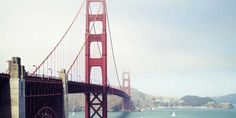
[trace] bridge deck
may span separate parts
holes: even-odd
[[[92,84],[88,84],[79,82],[75,82],[69,81],[68,84],[68,93],[102,93],[104,89],[103,90],[103,86],[99,85]],[[116,95],[125,99],[129,99],[129,97],[124,91],[114,88],[108,86],[108,87],[105,88],[105,89],[108,93],[109,94]]]
[[[57,115],[57,118],[61,118],[62,117],[63,99],[63,85],[62,80],[60,80],[56,78],[43,77],[29,76],[25,76],[25,87],[26,113],[27,111],[26,116],[29,117],[34,117],[39,114],[41,113],[39,112],[43,110],[47,110],[48,107],[54,110],[53,112]],[[99,85],[82,83],[80,82],[75,82],[69,81],[68,84],[68,94],[79,93],[101,93],[105,90],[108,94],[116,95],[123,98],[123,99],[127,101],[131,98],[123,91],[116,88],[108,87],[110,86],[104,88],[103,86]],[[0,93],[1,91],[0,98],[0,114],[7,118],[10,112],[5,110],[10,110],[10,90],[9,81],[10,77],[9,74],[1,74],[0,72]]]
[[[28,90],[26,89],[26,92],[26,96],[30,97],[31,96],[35,96],[33,95],[39,96],[35,94],[34,94],[36,90],[34,91],[33,89],[36,88],[37,88],[37,91],[44,91],[46,90],[39,90],[40,86],[46,86],[46,84],[52,85],[55,86],[54,88],[59,88],[61,89],[62,86],[62,81],[56,78],[56,79],[48,77],[42,77],[30,76],[26,76],[26,83],[30,83],[31,86],[28,87],[32,88]],[[75,82],[69,81],[68,84],[68,91],[69,95],[71,93],[102,93],[104,89],[103,86],[99,85],[83,83],[79,82]],[[108,87],[105,88],[109,95],[110,94],[116,95],[122,97],[126,99],[130,97],[123,91],[116,88]],[[10,78],[9,74],[0,73],[0,84],[4,82],[4,81],[8,81],[9,77]],[[54,92],[50,94],[63,94],[62,93],[62,91],[52,91]],[[52,88],[48,87],[50,88],[47,88],[46,92],[49,92]],[[26,87],[27,89],[27,85],[30,85],[28,84],[26,84]],[[57,86],[61,86],[61,87],[56,87]],[[40,85],[43,84],[45,85]],[[44,95],[46,94],[45,92]],[[37,94],[39,94],[38,92]],[[49,94],[51,93],[48,93]]]

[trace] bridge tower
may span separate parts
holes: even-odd
[[[129,112],[136,110],[135,109],[135,107],[132,101],[131,96],[131,92],[130,77],[130,72],[126,72],[128,71],[124,72],[123,73],[123,91],[127,93],[129,97],[129,98],[124,99],[124,111]]]
[[[130,96],[131,96],[131,92],[130,81],[130,72],[123,72],[123,90]]]
[[[100,67],[101,69],[102,78],[103,92],[101,93],[85,93],[85,118],[91,118],[96,117],[103,118],[107,118],[107,44],[106,17],[106,0],[86,0],[86,31],[85,38],[86,36],[85,53],[85,82],[90,84],[91,80],[90,81],[91,73],[91,69],[94,67]],[[97,58],[91,57],[90,51],[90,47],[92,42],[100,42],[102,46],[101,55],[101,57]],[[98,28],[102,28],[102,33],[98,34],[93,34],[92,31],[91,27],[93,27],[93,23],[96,22],[101,22],[103,26]],[[99,10],[102,10],[102,13],[90,13],[90,11],[94,8],[91,8],[91,4],[97,4],[96,8],[99,8]]]

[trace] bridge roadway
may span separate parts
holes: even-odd
[[[119,89],[108,86],[104,89],[102,85],[92,84],[85,83],[81,82],[68,81],[68,94],[81,93],[101,93],[104,91],[102,90],[106,90],[108,94],[115,95],[116,95],[125,99],[130,99],[130,95],[129,97],[128,94],[123,91]],[[59,80],[61,79],[55,77],[51,78],[50,76],[46,77],[47,76],[43,77],[31,76],[26,76],[26,82],[31,82],[48,83],[52,82],[57,83],[63,85],[62,80]],[[9,77],[9,75],[6,74],[4,75]],[[52,81],[47,81],[47,80],[51,80]]]
[[[94,84],[90,84],[78,82],[74,82],[70,81],[68,83],[68,93],[102,93],[104,89],[103,88],[103,86]],[[124,99],[128,99],[131,97],[129,96],[128,95],[128,94],[121,90],[116,88],[113,88],[109,86],[108,85],[105,89],[106,90],[108,94],[115,95],[116,95],[123,98]]]
[[[41,77],[33,76],[25,76],[25,109],[26,115],[25,113],[26,118],[30,118],[34,117],[38,118],[37,114],[42,114],[39,112],[50,111],[51,115],[57,118],[63,118],[63,107],[64,103],[63,98],[63,81],[58,78],[51,78],[48,76]],[[127,93],[119,89],[107,86],[105,89],[101,85],[89,84],[78,82],[76,82],[68,81],[68,94],[79,93],[102,93],[104,89],[108,94],[115,95],[116,95],[123,98],[124,102],[130,100],[130,98]],[[10,90],[10,75],[6,74],[0,74],[0,114],[7,117],[11,115],[11,107]]]

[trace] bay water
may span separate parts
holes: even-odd
[[[175,110],[176,116],[175,118],[236,118],[236,109],[158,109],[156,110],[149,110],[141,112],[129,112],[131,113],[123,112],[109,112],[108,114],[109,118],[172,118],[171,115]],[[71,113],[69,114],[69,118],[84,118],[84,112],[74,112],[76,113]]]

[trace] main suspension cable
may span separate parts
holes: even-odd
[[[116,73],[117,78],[119,85],[120,89],[122,89],[122,88],[119,77],[117,65],[115,55],[113,46],[112,37],[110,25],[108,13],[107,8],[107,6],[105,6],[105,8],[107,15],[107,19],[109,34],[110,41],[112,52],[113,61]]]

